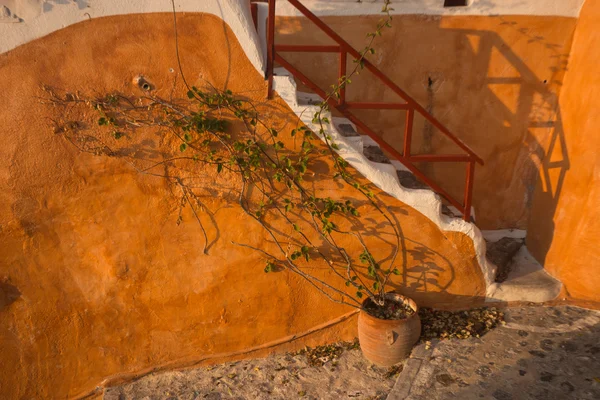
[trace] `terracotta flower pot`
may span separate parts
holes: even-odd
[[[367,359],[376,364],[381,366],[388,367],[398,363],[409,355],[414,345],[419,340],[421,329],[421,324],[416,303],[411,299],[395,293],[388,293],[385,298],[403,301],[416,312],[404,319],[396,320],[388,320],[380,319],[370,315],[363,310],[360,311],[358,322],[358,333],[361,350]],[[369,299],[362,303],[364,305]]]

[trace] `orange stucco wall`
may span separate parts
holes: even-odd
[[[307,330],[348,313],[349,308],[332,303],[298,278],[286,272],[263,274],[263,259],[252,250],[233,245],[233,241],[258,245],[265,241],[265,233],[218,192],[203,199],[213,218],[204,215],[209,236],[215,240],[207,255],[202,254],[201,233],[188,208],[181,226],[176,224],[179,200],[161,178],[138,174],[122,160],[80,153],[52,130],[50,121],[66,117],[39,101],[41,84],[89,94],[111,92],[140,94],[131,79],[141,73],[155,86],[157,95],[169,97],[177,70],[171,14],[155,14],[100,18],[74,25],[0,56],[0,248],[0,393],[2,398],[63,398],[87,393],[109,376],[132,374],[162,365],[189,365],[212,355],[239,351]],[[486,291],[470,240],[461,234],[443,234],[423,216],[387,196],[384,200],[402,225],[408,253],[401,275],[391,286],[415,298],[420,305],[463,306],[477,301]],[[246,58],[237,41],[222,21],[212,16],[185,14],[178,19],[182,66],[190,82],[205,80],[263,103],[267,89],[263,79]],[[289,349],[310,343],[352,338],[356,332],[353,318],[283,347]],[[296,123],[292,113],[280,99],[260,107],[274,126],[291,129]],[[172,152],[171,144],[143,131],[127,145],[159,154]],[[369,239],[382,254],[389,252],[385,223]],[[341,198],[352,195],[316,179],[316,184]],[[329,281],[327,269],[315,264],[315,274]],[[174,95],[185,98],[185,90],[179,77]],[[214,171],[199,171],[209,180],[218,181]],[[377,216],[366,206],[359,209],[368,218]]]
[[[542,169],[542,164],[548,144],[563,128],[557,105],[576,22],[576,18],[537,16],[436,16],[394,15],[391,29],[385,29],[373,44],[377,53],[369,58],[396,83],[436,117],[484,159],[485,167],[477,166],[474,190],[474,204],[478,224],[482,229],[526,228],[534,188]],[[338,54],[285,53],[285,57],[326,90],[337,80]],[[355,113],[398,150],[402,150],[405,113],[401,111],[361,111]],[[310,23],[299,18],[280,17],[277,22],[277,43],[328,44],[332,41]],[[372,31],[381,16],[323,17],[332,28],[358,50],[366,46],[365,34]],[[423,118],[416,118],[412,150],[416,154],[459,153],[458,148],[425,123]],[[464,192],[465,164],[442,163],[437,165],[420,165],[423,171],[461,200]],[[367,71],[354,79],[346,95],[349,101],[395,101],[400,99],[383,88]],[[349,60],[348,69],[354,66]]]
[[[575,35],[572,52],[560,97],[560,106],[563,122],[564,131],[547,150],[551,155],[546,163],[547,174],[541,179],[536,190],[532,214],[528,227],[527,246],[545,267],[549,271],[564,283],[567,294],[576,299],[600,301],[600,133],[600,117],[598,113],[600,106],[600,0],[587,0],[582,9]],[[566,172],[554,163],[563,153],[568,153],[569,167]]]

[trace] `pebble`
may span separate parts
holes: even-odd
[[[545,358],[546,356],[546,355],[543,351],[535,350],[530,350],[529,352],[530,354],[540,358]]]
[[[542,372],[540,375],[540,380],[544,382],[550,382],[555,376],[554,374],[547,372]]]

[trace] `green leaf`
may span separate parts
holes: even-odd
[[[301,231],[300,227],[296,224],[293,224],[293,229],[298,232],[300,232]],[[287,208],[286,209],[287,211]]]
[[[194,98],[194,94],[192,90],[189,90],[187,93],[188,98],[190,99]]]
[[[272,272],[274,269],[274,264],[271,262],[267,262],[266,267],[265,265],[264,272],[267,273]]]
[[[223,167],[223,166],[220,162],[217,166],[217,172],[220,173],[222,171]]]
[[[108,125],[108,120],[104,117],[100,117],[98,121],[98,125],[102,126],[104,125]]]
[[[179,148],[181,152],[183,152],[187,149],[188,145],[186,143],[182,143]]]
[[[356,293],[356,294],[358,298],[362,298],[363,297],[363,293],[359,291]]]
[[[396,275],[400,275],[400,272],[397,268],[393,270],[392,273]]]

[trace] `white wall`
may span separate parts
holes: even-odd
[[[577,17],[585,0],[470,0],[470,5],[466,7],[459,7],[443,8],[444,0],[391,0],[392,14],[418,14],[441,15],[529,15]],[[368,15],[381,13],[383,0],[363,0],[359,3],[355,0],[301,0],[306,7],[319,16],[330,15]],[[286,16],[294,16],[301,14],[285,0],[277,0],[277,15]]]

